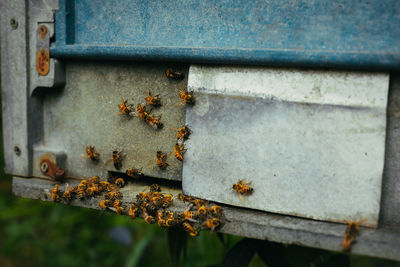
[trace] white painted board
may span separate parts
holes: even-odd
[[[189,90],[194,90],[196,105],[187,108],[186,121],[193,133],[185,144],[188,149],[183,166],[183,189],[186,194],[231,205],[322,220],[339,222],[365,220],[363,225],[377,227],[379,213],[386,127],[386,112],[389,75],[384,73],[372,73],[261,68],[257,67],[221,67],[192,65],[190,69],[188,84]],[[241,178],[252,182],[254,193],[239,198],[231,186]]]

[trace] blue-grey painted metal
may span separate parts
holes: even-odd
[[[211,1],[185,0],[170,1],[116,0],[60,0],[60,8],[56,16],[56,41],[51,48],[51,56],[61,58],[79,58],[159,60],[173,60],[191,62],[234,63],[276,65],[394,69],[400,69],[400,1],[394,0],[347,1],[302,0],[284,1],[277,0],[263,1],[256,0],[244,1],[231,0]]]

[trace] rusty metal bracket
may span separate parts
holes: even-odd
[[[30,16],[29,27],[30,43],[29,45],[31,61],[30,68],[30,95],[32,95],[40,88],[55,88],[62,87],[65,83],[65,72],[63,64],[57,60],[50,57],[50,46],[51,40],[54,34],[54,14],[58,9],[58,1],[54,0],[50,1],[32,1],[33,8],[29,9],[29,18]]]
[[[38,166],[37,164],[38,169],[34,171],[35,173],[39,174],[39,170],[41,174],[37,176],[43,176],[43,175],[50,178],[54,181],[59,181],[64,179],[65,173],[66,157],[65,153],[61,152],[40,152],[35,154],[38,156]]]

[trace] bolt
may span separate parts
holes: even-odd
[[[17,29],[18,27],[18,21],[14,18],[13,17],[10,21],[10,24],[13,30]]]
[[[49,167],[47,163],[48,162],[43,162],[40,167],[40,168],[42,172],[43,173],[47,173],[49,169]]]
[[[42,40],[44,40],[48,31],[47,27],[45,25],[41,25],[38,30],[38,33]]]
[[[21,154],[21,151],[19,147],[17,146],[15,146],[14,149],[15,154],[18,156],[22,155]]]

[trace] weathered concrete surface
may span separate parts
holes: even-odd
[[[389,74],[351,72],[291,70],[260,68],[197,66],[192,65],[190,69],[188,88],[195,91],[196,104],[187,111],[186,124],[190,125],[193,132],[186,144],[188,149],[184,163],[183,180],[183,191],[190,195],[232,205],[316,219],[340,222],[365,220],[364,225],[376,227],[378,223],[384,155],[386,126],[386,107],[389,84]],[[240,179],[247,179],[255,189],[253,193],[240,199],[231,187]]]
[[[274,214],[252,210],[222,205],[226,219],[226,223],[218,231],[224,233],[290,244],[295,244],[331,250],[340,251],[340,246],[346,226],[336,223],[324,222],[282,215]],[[357,238],[357,242],[352,247],[352,253],[396,260],[400,260],[400,228],[385,228],[373,229],[361,227],[360,234]],[[47,192],[51,190],[54,184],[47,180],[33,178],[29,179],[13,177],[13,190],[14,194],[21,197],[51,201]],[[124,203],[131,203],[134,199],[137,193],[147,188],[149,184],[141,182],[139,183],[130,183],[122,189]],[[89,208],[99,209],[98,205],[99,199],[95,198],[84,200],[75,200],[70,203],[71,205]],[[186,204],[174,198],[174,200],[171,210],[176,211],[182,211],[186,208]],[[172,193],[175,197],[180,191],[180,189],[161,184],[163,192],[168,193]],[[69,180],[66,182],[72,185],[79,182],[76,180]]]
[[[44,124],[43,143],[36,149],[42,151],[47,150],[61,152],[67,154],[67,175],[71,177],[80,177],[97,175],[106,176],[108,170],[116,171],[110,159],[113,150],[122,150],[126,156],[123,161],[122,172],[129,168],[142,168],[142,172],[149,176],[181,180],[182,163],[170,155],[167,161],[169,167],[165,170],[160,170],[155,163],[156,150],[161,150],[166,153],[172,152],[176,141],[176,129],[184,125],[185,107],[180,104],[179,91],[187,80],[177,81],[168,79],[164,72],[171,65],[166,63],[133,63],[67,62],[66,67],[66,87],[61,91],[48,91],[44,96],[43,104]],[[139,119],[117,114],[119,112],[118,105],[123,97],[136,107],[137,103],[144,103],[149,90],[154,94],[160,94],[162,106],[153,110],[152,115],[162,115],[163,129],[155,130]],[[83,157],[87,145],[93,145],[100,154],[100,160],[97,165]],[[34,170],[34,176],[42,176],[38,168],[36,157],[33,164]],[[180,66],[176,68],[187,74],[187,66]]]

